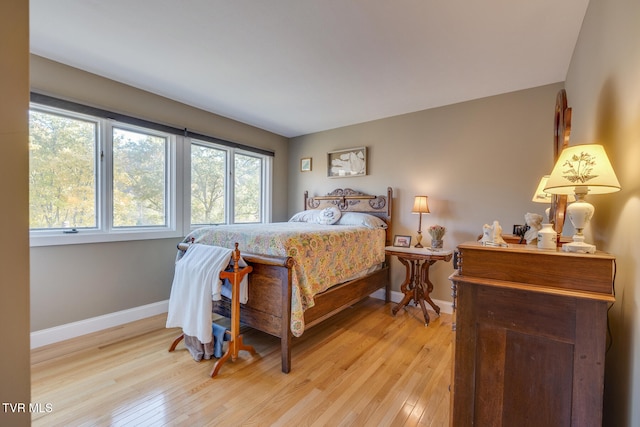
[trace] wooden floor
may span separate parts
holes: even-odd
[[[32,426],[207,426],[212,425],[235,426],[448,426],[451,353],[451,316],[444,314],[439,318],[431,311],[432,323],[425,327],[418,308],[411,306],[394,317],[390,313],[392,305],[370,298],[310,330],[294,343],[291,374],[282,374],[280,367],[280,348],[277,339],[250,329],[243,329],[245,343],[254,345],[259,355],[253,357],[242,351],[238,360],[225,363],[215,379],[208,377],[213,361],[194,362],[181,343],[175,353],[166,351],[179,331],[172,329],[158,329],[138,337],[44,361],[36,361],[32,366],[32,403],[39,403],[44,410],[32,415]]]

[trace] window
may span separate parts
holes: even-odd
[[[262,215],[261,197],[262,189],[262,164],[261,159],[255,156],[243,154],[235,154],[234,181],[234,192],[235,196],[234,205],[234,223],[256,223],[261,221]]]
[[[169,141],[168,136],[161,136],[114,127],[112,140],[113,164],[113,224],[115,228],[128,227],[167,226],[167,205],[166,201],[167,187],[167,164]]]
[[[136,238],[167,237],[177,235],[175,194],[175,136],[110,120],[47,107],[35,106],[30,110],[30,226],[32,237],[38,238],[42,244],[78,243]],[[125,237],[123,233],[143,233],[143,237],[129,234]],[[123,234],[117,239],[108,235]]]
[[[99,129],[99,122],[87,118],[73,117],[56,113],[32,110],[30,116],[29,153],[30,163],[29,174],[30,228],[34,230],[69,229],[95,229],[98,225],[98,215],[97,192],[98,174],[97,149]]]
[[[259,154],[246,153],[241,150],[195,140],[191,143],[191,227],[195,228],[201,225],[231,223],[254,223],[265,222],[267,219],[264,207],[265,183],[265,171],[269,163],[266,157]],[[232,185],[226,177],[233,176]]]
[[[32,246],[176,237],[184,236],[193,228],[211,224],[268,222],[270,218],[271,153],[255,152],[240,145],[123,116],[125,121],[105,118],[119,115],[94,109],[97,114],[85,114],[91,107],[78,108],[78,104],[66,103],[75,108],[67,109],[33,103],[30,112],[30,225]]]
[[[191,226],[211,224],[221,224],[226,222],[226,209],[225,196],[226,190],[227,150],[213,147],[200,142],[191,144]]]

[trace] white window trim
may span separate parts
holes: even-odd
[[[182,238],[192,230],[190,213],[191,167],[190,163],[192,138],[176,135],[112,120],[39,104],[32,104],[31,108],[41,111],[61,114],[86,119],[97,122],[100,136],[97,146],[98,171],[96,176],[98,189],[97,202],[97,229],[81,229],[76,233],[68,234],[59,229],[53,230],[30,230],[30,247],[36,247],[162,239]],[[111,126],[169,136],[169,146],[167,164],[169,169],[168,180],[169,195],[167,201],[167,227],[126,228],[113,228],[111,222],[112,197],[111,162],[100,161],[101,153],[111,156]],[[272,222],[272,170],[273,160],[272,156],[260,154],[239,148],[229,147],[211,143],[206,143],[227,150],[230,154],[227,162],[233,162],[233,153],[238,153],[261,157],[263,162],[262,193],[263,212],[261,222]],[[226,215],[226,223],[232,223],[234,203],[230,203]],[[233,186],[233,179],[227,179],[226,186]]]
[[[96,148],[97,163],[96,180],[97,192],[96,217],[96,228],[82,229],[70,234],[61,229],[49,230],[30,230],[30,247],[62,245],[112,242],[119,241],[159,239],[180,237],[184,234],[182,229],[181,210],[182,202],[177,184],[182,168],[181,151],[177,140],[181,137],[168,133],[106,119],[98,118],[55,108],[37,105],[36,109],[40,111],[62,114],[71,117],[76,117],[98,122],[99,139]],[[113,199],[112,195],[113,187],[112,177],[113,159],[112,145],[113,127],[161,136],[167,139],[166,160],[166,166],[167,170],[165,187],[168,193],[166,197],[166,226],[132,227],[113,227],[112,221]]]
[[[182,200],[184,201],[183,216],[183,230],[189,230],[185,234],[199,228],[205,227],[208,225],[191,225],[191,218],[190,203],[186,202],[191,200],[191,148],[192,144],[223,150],[227,152],[226,167],[228,176],[225,182],[225,194],[227,195],[225,215],[225,224],[233,224],[234,214],[233,193],[235,166],[235,154],[240,154],[260,158],[263,163],[261,180],[262,184],[261,199],[262,210],[260,222],[254,224],[271,222],[272,216],[272,166],[273,160],[271,156],[261,154],[238,148],[230,147],[193,138],[184,138],[183,150],[184,160],[183,164],[184,166],[183,175],[184,179],[182,187],[183,191]]]

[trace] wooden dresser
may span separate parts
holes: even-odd
[[[474,242],[458,246],[455,272],[451,277],[454,301],[454,357],[451,392],[451,426],[601,426],[608,308],[613,301],[614,257],[606,253],[586,254],[565,253],[558,250],[541,250],[534,246],[512,244],[507,247],[488,247]]]

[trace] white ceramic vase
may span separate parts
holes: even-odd
[[[538,249],[555,249],[557,245],[557,233],[553,228],[553,224],[542,224],[542,228],[538,231],[537,244]]]

